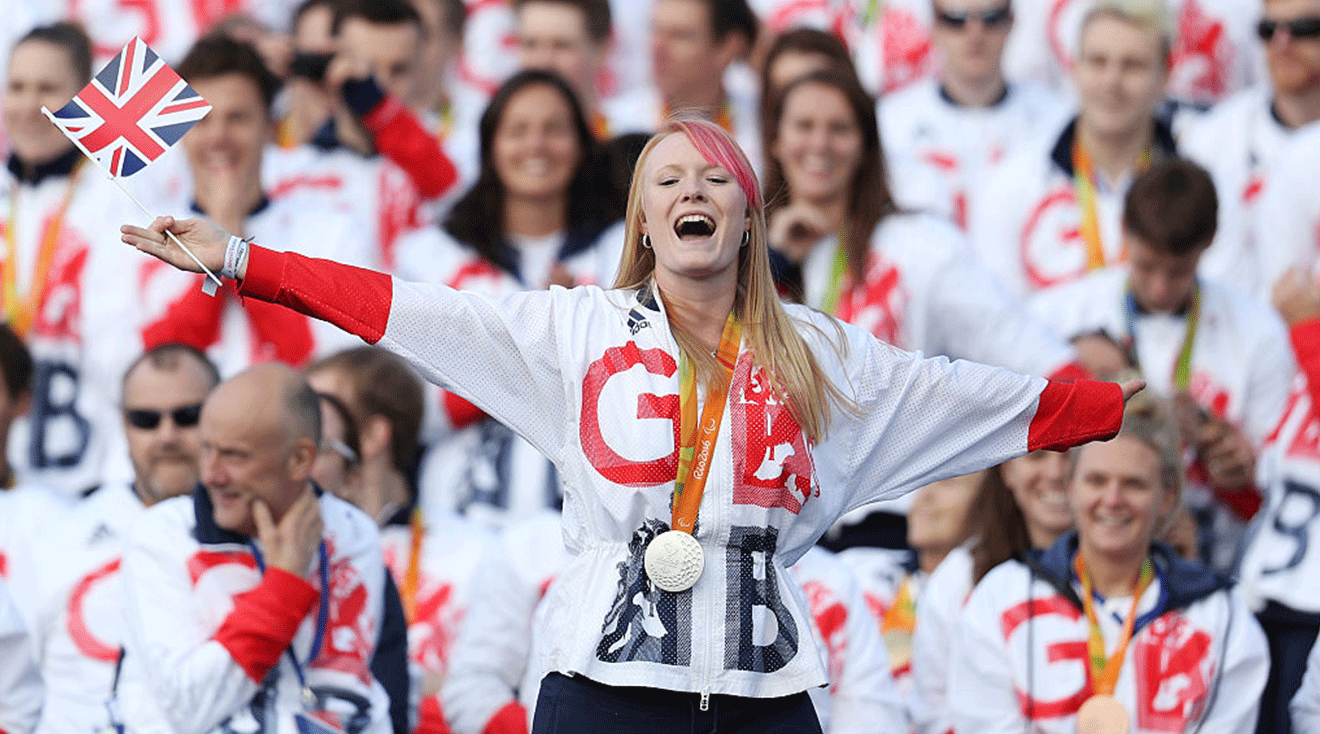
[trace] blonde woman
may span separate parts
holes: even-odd
[[[1124,400],[1142,384],[1056,383],[981,365],[920,359],[826,315],[778,301],[769,269],[761,191],[746,157],[725,131],[709,123],[679,120],[667,125],[642,151],[629,196],[625,249],[616,288],[555,288],[493,299],[247,244],[200,220],[159,219],[149,228],[123,227],[123,241],[186,270],[197,266],[162,234],[171,229],[208,265],[242,281],[241,292],[331,321],[409,359],[429,379],[454,390],[515,430],[554,461],[564,482],[564,538],[572,559],[548,593],[542,682],[533,731],[579,732],[608,720],[612,734],[717,727],[721,732],[820,731],[806,692],[827,682],[804,601],[786,571],[842,513],[870,501],[900,495],[928,482],[981,469],[1038,447],[1061,448],[1116,432]]]
[[[991,570],[971,594],[960,619],[948,681],[950,718],[955,732],[1002,734],[1030,731],[1051,734],[1189,732],[1226,734],[1253,731],[1269,666],[1269,655],[1261,628],[1226,578],[1154,541],[1180,506],[1183,465],[1178,441],[1164,410],[1130,413],[1116,439],[1074,450],[1067,492],[1076,527],[1047,549],[1030,551]]]

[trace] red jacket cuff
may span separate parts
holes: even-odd
[[[1059,367],[1051,373],[1045,376],[1051,380],[1061,382],[1074,382],[1080,380],[1092,379],[1093,377],[1087,369],[1076,361],[1072,361]]]
[[[1122,424],[1124,408],[1122,389],[1117,383],[1083,380],[1070,383],[1050,381],[1040,395],[1036,412],[1030,423],[1028,439],[1028,452],[1040,449],[1063,450],[1093,440],[1106,440],[1116,435]]]
[[[318,591],[303,579],[279,568],[267,568],[261,583],[256,588],[234,597],[234,607],[214,635],[214,639],[227,649],[234,660],[254,682],[260,683],[275,665],[296,634],[301,624],[319,599]]]
[[[483,734],[527,734],[528,730],[526,709],[517,701],[511,701],[494,714],[483,730]]]
[[[251,243],[249,250],[245,278],[239,282],[238,293],[242,296],[249,296],[268,302],[275,302],[279,292],[282,273],[282,262],[281,253]]]

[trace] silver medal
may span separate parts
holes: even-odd
[[[644,568],[651,581],[662,590],[670,592],[680,592],[691,588],[704,572],[704,553],[699,543],[691,534],[679,531],[669,530],[655,537],[646,548],[644,556]]]

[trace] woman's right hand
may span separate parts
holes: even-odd
[[[827,219],[818,209],[799,203],[792,203],[775,212],[768,225],[768,236],[771,247],[795,264],[801,264],[818,241],[827,234],[829,227]]]
[[[121,226],[121,240],[126,243],[181,270],[193,272],[203,272],[197,263],[171,238],[165,234],[168,229],[211,271],[218,274],[223,267],[225,253],[231,234],[205,219],[197,218],[176,221],[173,217],[166,216],[156,218],[149,227],[144,228],[131,225]]]

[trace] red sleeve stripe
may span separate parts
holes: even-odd
[[[374,344],[384,335],[390,315],[393,284],[390,276],[373,270],[346,265],[329,260],[311,258],[294,253],[278,252],[254,245],[250,248],[246,277],[239,287],[239,294],[289,307],[301,313],[329,322]]]
[[[250,591],[234,596],[234,607],[212,638],[221,644],[252,681],[259,684],[276,664],[319,597],[317,590],[303,579],[277,568],[270,568],[266,572],[260,585]]]
[[[1094,440],[1105,440],[1116,435],[1122,424],[1124,403],[1120,386],[1114,383],[1083,380],[1070,383],[1050,381],[1040,395],[1036,412],[1030,423],[1028,439],[1028,452],[1040,449],[1065,450],[1079,444]]]
[[[1296,323],[1290,330],[1290,338],[1299,368],[1304,375],[1312,401],[1313,411],[1320,410],[1320,318]]]
[[[528,730],[526,709],[517,701],[510,701],[495,714],[483,729],[483,734],[527,734]]]
[[[427,199],[438,198],[458,182],[457,170],[440,145],[438,140],[427,131],[410,111],[397,99],[387,96],[363,118],[364,124],[373,134],[378,151],[406,172],[420,194]]]

